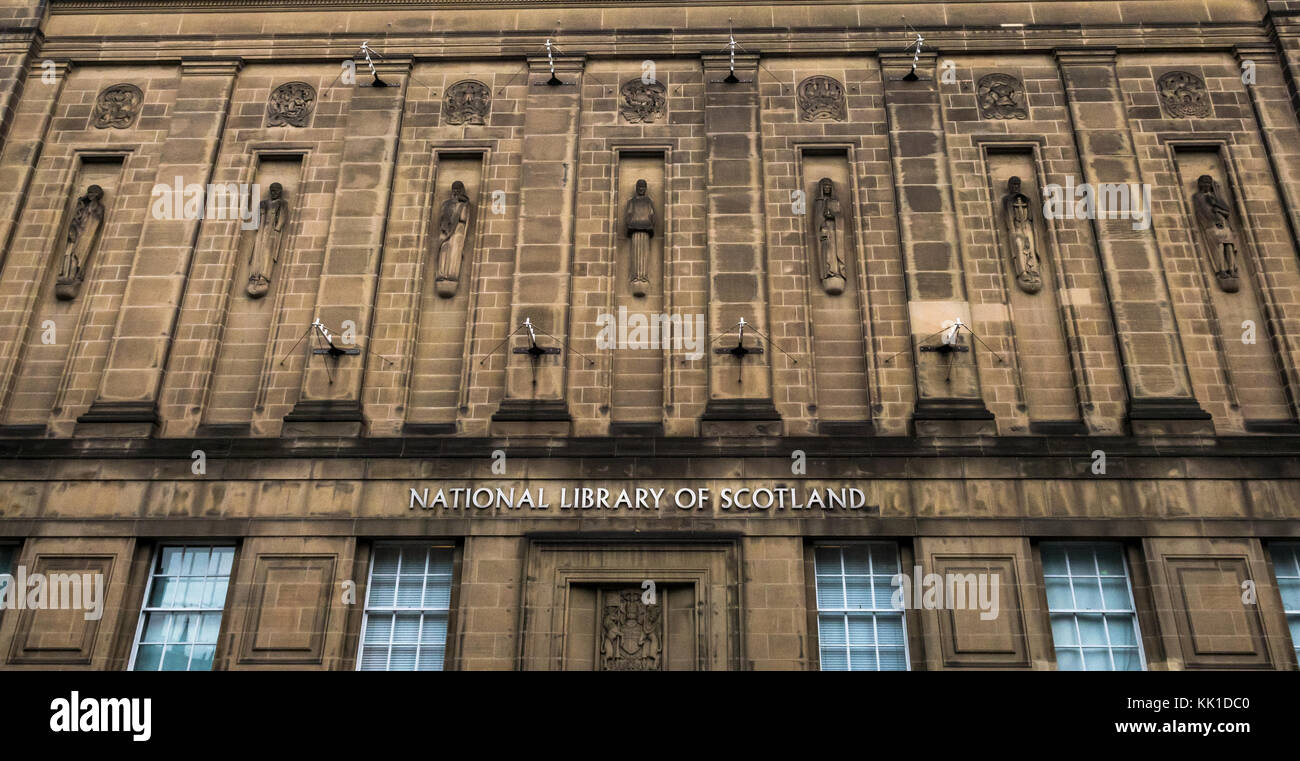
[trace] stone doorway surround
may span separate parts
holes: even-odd
[[[520,666],[521,670],[739,670],[741,662],[739,571],[740,555],[737,543],[730,540],[693,543],[669,542],[531,539],[528,549],[522,613]],[[643,604],[644,581],[654,581],[655,606]]]

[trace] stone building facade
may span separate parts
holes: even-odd
[[[512,0],[0,0],[0,562],[12,575],[0,617],[0,669],[535,669],[1102,668],[1295,670],[1300,622],[1300,24],[1289,0],[944,2]],[[85,580],[99,612],[51,603],[55,573]],[[926,595],[931,579],[972,584],[967,602]],[[894,590],[917,593],[898,610]]]

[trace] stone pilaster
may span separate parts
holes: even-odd
[[[337,186],[316,301],[316,318],[333,333],[332,343],[343,350],[360,350],[355,354],[335,356],[312,354],[312,345],[321,348],[320,340],[304,340],[302,384],[298,402],[284,420],[287,435],[359,435],[362,426],[361,389],[366,361],[383,361],[366,352],[379,273],[406,89],[412,62],[392,56],[376,64],[378,76],[388,87],[371,87],[368,72],[360,71],[347,113]],[[348,344],[343,334],[350,326],[355,326],[356,344]],[[306,331],[309,325],[293,326],[294,331]]]
[[[0,266],[7,255],[10,238],[23,208],[34,172],[44,148],[47,132],[64,85],[73,67],[68,61],[57,61],[52,68],[44,68],[38,65],[28,76],[21,101],[15,104],[12,118],[5,118],[4,127],[7,131],[0,154],[0,252]]]
[[[1209,414],[1200,408],[1193,394],[1157,241],[1149,222],[1151,212],[1148,208],[1146,228],[1131,218],[1093,218],[1093,224],[1100,250],[1129,397],[1128,419],[1134,433],[1200,434],[1213,431]],[[1114,51],[1058,50],[1057,55],[1084,180],[1095,192],[1107,183],[1143,183],[1122,93],[1116,73]],[[1074,204],[1074,198],[1064,198],[1066,204]]]
[[[750,349],[762,347],[765,353],[738,355],[715,352],[738,346],[740,319],[769,335],[771,331],[767,313],[762,160],[758,57],[754,55],[707,55],[703,56],[706,153],[706,199],[709,289],[708,307],[709,397],[701,422],[703,435],[735,433],[780,433],[780,418],[772,399],[771,361],[774,349],[752,331],[745,331],[744,346]]]
[[[177,321],[179,307],[202,219],[182,218],[169,219],[146,218],[115,327],[111,347],[95,399],[87,413],[78,418],[79,426],[91,426],[87,433],[103,432],[103,425],[112,426],[115,434],[147,435],[157,419],[157,403],[166,360]],[[229,107],[231,91],[243,61],[225,58],[182,59],[179,84],[154,183],[169,186],[209,183]]]
[[[935,75],[936,54],[923,54],[911,79],[913,55],[887,54],[881,57],[882,76],[907,293],[908,311],[914,359],[917,399],[913,417],[918,435],[991,435],[996,432],[993,416],[983,403],[974,353],[978,345],[968,331],[959,331],[959,349],[941,352],[928,350],[943,344],[937,333],[949,322],[959,319],[966,325],[971,324],[946,147],[939,83]]]
[[[566,366],[571,360],[567,343],[571,284],[570,263],[573,257],[577,182],[578,138],[584,60],[579,57],[555,57],[555,75],[561,84],[551,85],[551,61],[542,56],[528,59],[528,88],[524,109],[523,153],[526,157],[521,174],[510,323],[506,331],[517,330],[527,319],[534,328],[538,348],[559,353],[529,354],[514,351],[532,348],[532,339],[526,330],[519,330],[503,348],[507,367],[505,396],[492,419],[496,430],[515,433],[568,433],[571,418],[566,401]]]

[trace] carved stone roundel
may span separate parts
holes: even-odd
[[[444,115],[445,123],[451,125],[484,125],[490,109],[490,90],[487,85],[475,80],[462,80],[447,88],[444,98]]]
[[[1205,117],[1210,115],[1211,105],[1204,81],[1197,75],[1183,71],[1171,71],[1161,76],[1157,82],[1157,89],[1162,106],[1167,114],[1174,117]]]
[[[1029,115],[1026,104],[1024,86],[1020,80],[1010,74],[994,73],[982,77],[977,84],[977,98],[982,119],[1027,119]]]
[[[666,111],[666,87],[658,81],[644,82],[641,78],[624,83],[620,89],[623,102],[620,110],[625,119],[631,123],[652,123],[662,119]]]
[[[267,117],[267,126],[285,126],[306,127],[310,118],[316,97],[316,92],[309,84],[301,82],[290,82],[279,86],[271,94],[268,100]]]
[[[819,75],[806,78],[799,84],[797,92],[799,112],[803,121],[820,121],[825,120],[844,121],[847,117],[846,101],[843,86],[833,78]]]
[[[131,84],[122,83],[107,87],[99,93],[91,121],[95,128],[102,129],[110,128],[119,129],[129,128],[138,117],[143,100],[143,94],[141,89]]]

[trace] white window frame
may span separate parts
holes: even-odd
[[[1110,642],[1110,630],[1105,615],[1131,615],[1141,672],[1148,670],[1139,614],[1133,589],[1133,579],[1125,547],[1122,542],[1095,541],[1048,541],[1039,543],[1040,563],[1043,547],[1061,547],[1066,550],[1065,557],[1067,568],[1067,575],[1049,574],[1053,578],[1075,578],[1069,567],[1068,549],[1088,548],[1095,550],[1099,548],[1110,548],[1118,551],[1123,566],[1125,584],[1130,608],[1126,610],[1110,609],[1084,610],[1077,608],[1073,583],[1070,584],[1072,599],[1076,606],[1068,610],[1053,610],[1047,601],[1048,629],[1052,638],[1053,658],[1059,668],[1054,630],[1051,624],[1051,617],[1055,614],[1067,614],[1073,616],[1076,639],[1080,644],[1076,647],[1065,646],[1066,649],[1085,649],[1078,625],[1078,615],[1101,615],[1107,638],[1106,647],[1113,671],[1117,671],[1114,660],[1114,647]],[[1047,599],[1047,580],[1049,576],[1044,565],[1043,570],[1043,595]],[[1095,573],[1080,575],[1095,577]],[[1103,593],[1101,597],[1104,605],[1105,598]]]
[[[1275,549],[1281,549],[1290,552],[1300,565],[1300,542],[1283,540],[1269,542],[1268,547],[1278,588],[1279,597],[1282,601],[1282,607],[1288,635],[1292,640],[1292,647],[1298,660],[1300,660],[1300,640],[1293,634],[1290,617],[1300,615],[1300,609],[1290,609],[1286,608],[1285,598],[1282,598],[1280,580],[1285,579],[1300,579],[1300,575],[1280,574],[1274,553]]]
[[[168,542],[159,542],[151,555],[146,587],[139,614],[130,657],[126,671],[134,671],[141,639],[144,629],[144,623],[149,613],[195,613],[199,614],[214,613],[220,614],[222,623],[225,624],[225,608],[230,598],[230,584],[227,585],[227,592],[220,609],[206,608],[153,608],[149,606],[157,564],[164,549],[169,548],[201,548],[236,547],[233,542]],[[233,581],[236,571],[236,558],[232,558],[232,566],[228,580]],[[214,646],[219,647],[220,636]],[[214,648],[214,668],[216,663]],[[194,653],[191,651],[190,663]]]
[[[818,651],[818,662],[819,670],[824,671],[822,655],[823,646],[820,630],[820,618],[824,613],[841,616],[847,625],[848,615],[855,614],[872,614],[874,647],[879,664],[879,640],[875,617],[882,614],[899,615],[901,620],[905,671],[912,671],[909,639],[908,620],[906,608],[836,609],[823,609],[818,598],[818,580],[816,550],[820,549],[833,548],[842,549],[848,546],[886,546],[892,548],[898,563],[897,571],[890,576],[903,573],[903,562],[902,549],[899,542],[887,540],[862,540],[858,541],[822,542],[813,545],[813,601],[817,623]],[[847,588],[841,554],[841,568],[838,574],[842,587],[842,592],[847,603]],[[851,670],[851,646],[847,645],[848,634],[846,629],[846,657]],[[868,551],[869,571],[874,571],[874,560]],[[880,575],[873,572],[868,576]]]
[[[422,635],[425,615],[429,613],[445,613],[448,621],[447,639],[443,642],[443,662],[441,671],[445,671],[447,650],[451,635],[450,622],[452,605],[451,601],[456,591],[456,548],[454,544],[437,542],[386,541],[374,543],[371,549],[367,572],[365,597],[362,609],[362,623],[356,651],[354,671],[362,671],[362,661],[370,613],[391,614],[395,622],[397,614],[419,613]],[[422,579],[421,608],[396,607],[397,600],[394,598],[394,607],[371,608],[370,601],[375,562],[379,549],[396,549],[419,548],[425,550],[426,564]],[[452,554],[449,603],[446,609],[423,607],[423,600],[427,591],[429,559],[434,549],[449,549]],[[393,644],[390,630],[385,673],[390,671]],[[418,668],[420,654],[423,642],[416,645],[416,664]]]

